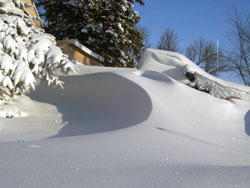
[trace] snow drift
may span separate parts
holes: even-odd
[[[140,58],[139,69],[144,70],[149,70],[159,72],[170,77],[175,79],[185,84],[195,87],[200,90],[205,91],[216,97],[226,99],[234,98],[239,99],[243,99],[250,100],[250,91],[249,87],[233,83],[226,82],[207,73],[183,55],[168,51],[159,50],[147,49],[141,59]],[[193,74],[193,80],[187,78],[187,73]]]
[[[80,75],[73,75],[61,78],[65,83],[65,90],[49,87],[44,84],[39,85],[35,91],[31,92],[29,97],[22,97],[12,105],[19,105],[30,114],[29,117],[11,120],[1,120],[0,127],[0,140],[4,143],[0,143],[0,187],[14,187],[18,185],[25,188],[34,187],[194,187],[241,187],[248,188],[250,183],[250,101],[231,98],[227,100],[221,99],[209,94],[192,88],[192,83],[184,76],[187,68],[208,80],[225,88],[242,91],[248,96],[249,88],[239,85],[223,81],[206,74],[179,54],[160,51],[151,49],[146,51],[140,63],[139,70],[131,69],[121,69],[101,67],[78,66]]]

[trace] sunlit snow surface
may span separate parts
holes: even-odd
[[[236,99],[226,100],[220,99],[187,86],[189,82],[183,73],[188,69],[196,72],[207,80],[218,83],[224,88],[239,90],[248,93],[250,88],[223,81],[208,75],[178,54],[149,49],[143,56],[138,70],[100,67],[79,66],[79,75],[74,75],[62,78],[65,83],[65,89],[48,87],[45,83],[40,85],[28,97],[24,96],[13,102],[11,108],[25,112],[29,115],[22,118],[0,119],[0,187],[8,188],[12,187],[31,188],[58,187],[62,188],[77,187],[127,188],[176,187],[185,188],[216,187],[237,187],[250,188],[250,101]]]

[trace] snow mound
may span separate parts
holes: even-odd
[[[52,104],[56,106],[59,112],[63,114],[63,121],[68,122],[70,126],[66,126],[59,132],[57,136],[70,136],[90,134],[115,130],[130,127],[138,124],[146,120],[150,113],[152,108],[152,105],[150,97],[144,89],[136,83],[120,74],[109,72],[102,73],[98,73],[79,76],[72,76],[61,78],[65,83],[64,91],[60,91],[60,88],[47,88],[46,84],[42,84],[37,87],[36,91],[31,93],[30,95],[32,99],[40,102]]]
[[[239,99],[250,100],[250,88],[248,87],[233,83],[227,82],[208,74],[203,70],[183,55],[174,52],[159,50],[151,49],[147,49],[142,56],[139,63],[138,68],[140,70],[149,70],[159,72],[185,84],[198,89],[206,92],[218,98],[227,99],[233,99],[231,98]]]
[[[250,101],[237,99],[223,100],[204,92],[199,91],[182,83],[191,81],[185,77],[186,64],[178,57],[169,56],[160,54],[156,51],[144,54],[145,63],[141,62],[141,70],[100,67],[78,65],[80,75],[73,75],[59,78],[65,83],[65,89],[47,87],[45,83],[37,86],[36,90],[31,92],[28,97],[22,95],[13,105],[21,106],[20,110],[27,112],[29,116],[24,118],[0,119],[0,162],[0,177],[5,181],[0,181],[0,187],[52,187],[101,187],[105,188],[114,187],[182,187],[203,188],[240,187],[248,188],[250,183],[250,147]],[[220,81],[222,87],[235,88],[247,92],[247,87]],[[190,62],[190,67],[210,80],[214,81],[218,80],[205,74]],[[169,61],[163,60],[167,56]]]

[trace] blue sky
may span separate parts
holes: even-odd
[[[137,5],[135,9],[138,10],[139,14],[142,18],[141,25],[146,26],[150,30],[151,34],[150,39],[154,48],[157,43],[161,34],[167,27],[172,29],[178,33],[179,37],[179,43],[182,48],[185,48],[188,44],[201,36],[208,40],[212,40],[216,42],[218,39],[222,45],[227,45],[226,38],[226,34],[230,29],[227,23],[228,15],[232,10],[233,5],[240,11],[245,12],[250,11],[250,0],[145,0],[145,6],[139,6]]]
[[[140,25],[147,27],[151,33],[150,40],[152,47],[155,47],[159,40],[161,34],[165,28],[170,28],[177,32],[179,36],[179,46],[183,49],[192,42],[200,37],[204,37],[207,40],[217,42],[215,41],[219,40],[221,46],[225,48],[230,47],[226,37],[230,29],[230,28],[227,22],[228,16],[232,10],[233,7],[235,7],[241,12],[245,12],[250,11],[250,0],[144,0],[145,6],[136,5],[135,9],[138,11],[142,19]]]

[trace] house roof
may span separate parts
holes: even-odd
[[[57,42],[62,42],[66,44],[71,44],[77,47],[89,55],[97,59],[102,62],[104,62],[104,58],[101,56],[95,53],[88,48],[82,44],[76,39],[71,39],[67,40],[62,40]]]

